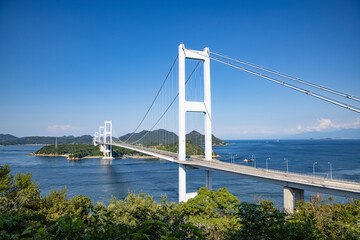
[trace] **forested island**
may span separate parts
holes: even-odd
[[[73,137],[73,136],[57,138],[51,137],[40,137],[14,138],[10,135],[1,135],[0,140],[3,144],[18,143],[25,143],[23,142],[38,144],[42,143],[47,145],[50,141],[52,144],[43,147],[34,153],[30,153],[30,155],[47,157],[58,156],[66,157],[70,160],[74,160],[83,158],[98,157],[102,157],[103,155],[98,146],[92,145],[92,136],[86,135],[79,137]],[[149,132],[145,131],[131,135],[132,134],[127,134],[119,138],[113,138],[113,141],[124,141],[129,140],[129,143],[140,145],[150,148],[172,152],[178,152],[178,136],[174,133],[161,129]],[[186,155],[203,157],[205,153],[203,148],[205,139],[205,136],[195,131],[193,131],[186,135]],[[114,145],[112,155],[116,158],[120,158],[128,156],[137,157],[144,157],[147,155],[130,150],[115,146]],[[223,146],[228,143],[212,135],[213,146]],[[149,139],[156,139],[156,141],[149,143],[146,142],[144,136],[146,133]],[[217,156],[215,152],[213,152],[213,156]]]
[[[74,160],[83,158],[88,157],[102,157],[103,153],[99,151],[99,146],[96,146],[88,144],[76,144],[64,145],[48,145],[43,147],[30,155],[39,156],[49,157],[56,156],[62,156],[66,157],[70,160]],[[115,146],[113,146],[113,152],[112,150],[113,157],[118,158],[129,156],[145,156],[144,154],[123,148]]]
[[[346,204],[334,203],[332,199],[323,200],[314,196],[309,203],[298,201],[295,213],[290,215],[280,209],[275,208],[273,202],[266,200],[262,200],[255,204],[245,202],[241,202],[224,188],[214,191],[203,188],[199,189],[197,196],[184,203],[168,203],[165,195],[159,204],[150,195],[130,193],[125,199],[117,199],[113,197],[108,205],[101,203],[94,204],[90,198],[81,195],[68,198],[66,189],[53,190],[46,196],[41,195],[38,184],[31,180],[31,174],[23,174],[11,175],[9,165],[0,166],[0,239],[120,239],[124,240],[131,239],[228,239],[261,240],[270,239],[295,240],[299,239],[306,240],[319,239],[323,240],[342,239],[353,240],[360,239],[360,200],[353,200]]]
[[[73,144],[65,145],[62,144],[58,145],[48,145],[43,147],[34,153],[30,153],[30,155],[42,157],[53,157],[60,156],[67,157],[68,160],[76,160],[84,158],[97,157],[102,157],[103,153],[99,151],[99,146],[96,146],[88,144]],[[113,146],[112,151],[112,155],[114,158],[137,157],[149,158],[150,157],[144,154],[124,148],[116,146]],[[191,141],[186,141],[186,147],[187,155],[196,156],[204,156],[204,150],[203,148],[192,143]],[[173,144],[163,145],[144,145],[147,147],[165,151],[176,152],[178,151],[178,143],[174,142]]]

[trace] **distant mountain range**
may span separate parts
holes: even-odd
[[[33,136],[17,138],[19,137],[17,137],[9,134],[0,134],[0,145],[15,145],[36,144],[41,144],[45,145],[50,144],[55,144],[56,138],[56,137]],[[57,143],[60,144],[91,144],[92,142],[92,136],[88,135],[84,135],[79,137],[69,136],[57,137]]]
[[[128,141],[133,144],[138,144],[145,145],[143,144],[157,145],[161,145],[173,143],[178,141],[178,135],[172,132],[162,129],[158,129],[160,130],[155,130],[150,132],[145,130],[135,134],[131,135],[130,133],[118,138],[122,141]],[[186,139],[199,146],[203,146],[205,141],[205,136],[196,131],[192,131],[186,135]],[[213,146],[223,146],[228,143],[212,135],[212,140]],[[130,135],[132,138],[129,139]]]
[[[131,136],[128,143],[138,144],[145,145],[143,144],[156,145],[163,145],[173,143],[178,141],[178,135],[172,132],[163,129],[159,129],[150,132],[145,130],[135,134],[131,135],[130,133],[118,138],[122,141],[126,141]],[[50,144],[55,144],[56,137],[32,136],[19,138],[15,136],[8,134],[0,134],[0,145],[14,145],[37,144],[41,144],[45,145]],[[92,136],[88,135],[84,135],[79,137],[67,136],[57,137],[57,144],[92,144]],[[186,140],[190,141],[194,144],[200,146],[204,146],[205,136],[196,131],[192,131],[186,135]],[[213,146],[222,146],[228,143],[212,135],[212,137]]]
[[[316,131],[312,132],[302,133],[294,135],[290,135],[281,137],[278,138],[280,139],[284,138],[289,139],[323,139],[327,138],[336,139],[360,139],[360,129],[344,129],[342,130],[334,131],[322,132],[318,132]]]

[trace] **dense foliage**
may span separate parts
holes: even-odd
[[[150,196],[129,194],[125,200],[112,199],[108,207],[100,203],[94,206],[88,197],[78,196],[66,198],[66,189],[53,191],[45,197],[40,196],[39,186],[31,181],[31,174],[14,176],[10,174],[10,167],[6,165],[0,168],[0,239],[161,239],[183,239],[187,238],[202,239],[201,230],[190,224],[186,223],[185,219],[176,208],[176,204],[167,204],[164,198],[161,204],[156,203]]]
[[[198,145],[196,145],[190,141],[188,139],[186,142],[186,155],[204,155],[205,153],[203,148]],[[172,152],[177,154],[179,146],[178,142],[175,142],[170,144],[164,145],[156,145],[150,144],[144,146],[148,147],[153,148],[160,150]]]
[[[331,199],[324,201],[314,197],[310,203],[299,202],[295,214],[289,215],[282,211],[275,208],[272,202],[264,200],[258,204],[242,203],[224,188],[217,191],[211,191],[206,188],[200,188],[197,196],[184,204],[167,203],[164,196],[160,203],[155,202],[150,196],[143,194],[136,195],[131,193],[123,200],[111,199],[108,207],[101,203],[94,205],[89,197],[78,196],[67,198],[66,189],[54,190],[44,197],[40,195],[39,186],[31,180],[31,174],[20,174],[13,176],[8,165],[0,167],[0,239],[285,239],[360,239],[360,201],[356,200],[345,204],[334,203]]]
[[[55,147],[55,145],[48,145],[43,147],[34,153],[41,155],[41,154],[52,155],[67,155],[71,158],[76,158],[76,159],[85,157],[90,156],[101,156],[104,154],[100,151],[98,146],[87,144],[74,144],[66,145],[60,144]],[[113,157],[123,157],[124,155],[129,156],[145,156],[147,155],[137,152],[124,148],[116,146],[113,146],[113,154],[112,152]],[[189,141],[186,141],[186,155],[204,155],[204,149],[196,145]],[[154,148],[160,150],[168,151],[173,152],[178,152],[178,146],[177,142],[172,144],[164,145],[146,145],[146,147]]]

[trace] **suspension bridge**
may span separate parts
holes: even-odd
[[[112,121],[106,121],[94,135],[93,141],[94,145],[99,145],[100,149],[104,154],[103,160],[112,160],[112,147],[117,146],[162,159],[179,164],[178,178],[179,182],[179,202],[185,201],[197,195],[194,193],[188,193],[186,189],[186,172],[192,169],[203,169],[205,173],[205,186],[212,190],[212,172],[216,172],[283,186],[284,190],[284,208],[290,213],[294,212],[295,201],[304,200],[304,190],[324,193],[352,198],[360,198],[360,183],[330,178],[326,178],[302,174],[246,166],[219,161],[213,158],[212,145],[213,147],[211,100],[210,67],[211,60],[251,74],[269,81],[354,112],[360,113],[360,109],[343,101],[301,87],[295,84],[301,84],[350,101],[360,102],[360,98],[272,70],[218,53],[212,52],[207,48],[202,51],[187,49],[180,43],[178,53],[158,91],[140,122],[132,133],[124,136],[123,139],[115,139],[112,135],[113,130]],[[203,127],[204,139],[200,138],[193,144],[205,147],[197,149],[190,153],[187,149],[189,142],[186,138],[186,134],[189,130]],[[186,59],[193,60],[193,70],[186,75]],[[290,83],[281,79],[286,79],[294,83]],[[152,131],[155,129],[162,129],[162,131]],[[192,118],[189,113],[196,114]]]

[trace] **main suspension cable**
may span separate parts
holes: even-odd
[[[151,129],[146,132],[146,134],[145,134],[139,139],[132,143],[133,144],[134,144],[138,142],[142,139],[154,129],[154,128],[161,120],[171,107],[177,98],[178,98],[179,94],[178,92],[177,95],[174,97],[172,101],[169,105],[164,112],[156,122],[151,128]],[[185,83],[185,85],[187,84],[190,79],[200,63],[200,61],[198,61],[197,65],[196,65],[191,73],[187,79]]]
[[[221,57],[224,58],[252,67],[283,77],[303,84],[329,92],[352,100],[360,102],[360,98],[355,96],[354,96],[335,90],[316,84],[285,74],[266,68],[250,63],[231,57],[226,56],[222,54],[221,54],[213,52],[210,53]]]
[[[170,68],[170,69],[167,74],[162,84],[155,97],[147,111],[142,119],[136,128],[125,142],[127,142],[135,133],[139,128],[147,116],[149,112],[153,106],[162,89],[166,82],[178,58],[178,55],[177,55]]]
[[[308,90],[289,84],[283,81],[278,80],[268,76],[252,71],[243,67],[238,66],[233,64],[216,58],[211,57],[209,58],[213,60],[224,64],[232,67],[249,73],[260,77],[266,79],[270,81],[284,86],[292,89],[320,99],[325,101],[339,106],[355,112],[360,113],[360,109],[358,108],[342,102],[326,97],[316,93],[311,92]]]

